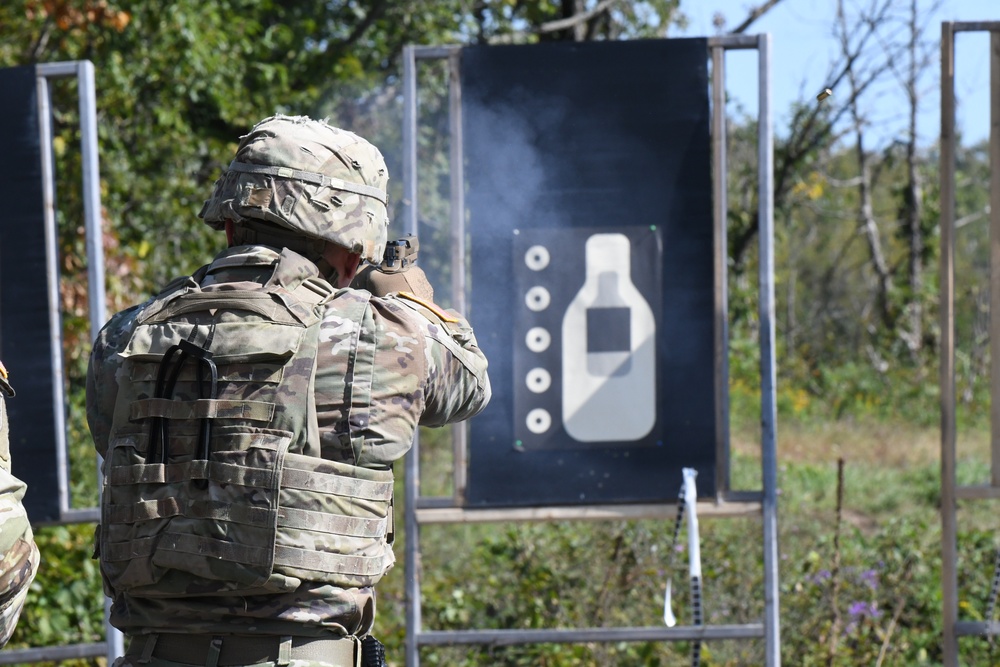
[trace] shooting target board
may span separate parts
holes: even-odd
[[[713,245],[707,50],[705,39],[658,40],[468,47],[460,52],[466,195],[471,254],[471,317],[480,344],[489,359],[493,398],[487,409],[470,423],[467,505],[473,507],[531,506],[675,501],[682,467],[698,470],[700,496],[714,495],[716,436]]]
[[[12,473],[28,485],[23,501],[31,522],[51,522],[60,519],[57,450],[64,445],[64,410],[62,386],[61,331],[55,294],[48,267],[47,246],[56,242],[46,237],[36,68],[27,66],[0,69],[0,89],[5,91],[5,104],[0,107],[0,145],[5,146],[5,158],[0,165],[0,191],[5,202],[4,215],[0,216],[0,359],[8,370],[16,396],[6,400],[9,420]]]

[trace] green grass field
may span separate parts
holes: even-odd
[[[787,419],[779,423],[779,525],[781,634],[784,665],[940,665],[941,608],[940,565],[940,435],[936,429],[886,421],[797,422]],[[663,590],[670,558],[672,520],[442,526],[423,528],[424,629],[646,626],[662,623]],[[760,520],[739,518],[701,520],[706,623],[758,623],[763,614]],[[688,643],[425,648],[421,654],[425,665],[689,665]],[[959,507],[961,618],[978,621],[986,612],[996,550],[993,502],[980,501]],[[752,428],[736,425],[732,437],[732,488],[760,488],[759,445]],[[390,573],[382,594],[380,629],[401,665],[403,632],[402,571]],[[984,482],[988,476],[988,435],[981,429],[960,434],[960,483]],[[702,665],[762,665],[763,642],[736,640],[703,644]],[[983,639],[961,639],[963,665],[1000,664],[1000,652]],[[686,552],[675,558],[675,614],[687,623]],[[424,470],[427,478],[437,477],[434,449],[425,443]],[[841,511],[837,511],[839,460],[843,460]]]
[[[939,430],[885,419],[831,421],[781,418],[778,425],[780,596],[783,665],[939,665],[941,627]],[[528,523],[431,526],[422,528],[424,629],[549,628],[659,625],[662,621],[663,590],[671,558],[672,520]],[[40,528],[43,563],[11,647],[99,641],[103,632],[99,577],[91,553],[91,525]],[[705,621],[730,624],[759,622],[763,612],[760,520],[751,518],[701,519]],[[474,666],[497,665],[539,666],[690,665],[690,645],[679,643],[547,645],[424,648],[422,665]],[[966,501],[959,507],[961,617],[979,621],[986,612],[996,552],[994,501]],[[398,565],[381,584],[376,632],[388,645],[391,665],[403,665],[405,624],[403,555],[405,533],[397,541]],[[738,490],[760,487],[759,446],[752,419],[734,423],[732,437],[732,487]],[[982,426],[960,432],[959,482],[980,484],[988,478],[988,434]],[[428,435],[422,444],[425,495],[449,493],[450,456],[444,439]],[[764,660],[762,641],[733,641],[703,643],[702,665],[759,665]],[[984,639],[961,639],[963,665],[1000,665],[1000,652]],[[674,559],[675,611],[681,624],[691,619],[686,592],[687,553],[681,550]],[[838,521],[838,461],[843,460],[842,506]],[[398,467],[398,498],[403,498],[402,466]]]

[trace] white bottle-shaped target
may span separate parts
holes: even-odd
[[[621,234],[596,234],[588,238],[585,251],[586,277],[584,284],[568,306],[562,322],[562,404],[564,425],[570,437],[582,442],[631,441],[641,439],[652,430],[656,419],[656,371],[655,320],[650,306],[632,282],[630,264],[631,249],[629,239]]]

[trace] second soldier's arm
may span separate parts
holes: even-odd
[[[26,487],[25,483],[13,476],[10,471],[9,432],[4,395],[12,396],[13,392],[6,378],[6,372],[0,363],[0,645],[6,644],[12,634],[24,605],[29,587],[37,571],[39,560],[39,552],[34,542],[31,527],[22,500]]]

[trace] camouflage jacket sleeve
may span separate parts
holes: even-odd
[[[141,306],[136,306],[115,314],[99,333],[94,343],[88,366],[86,399],[87,407],[87,418],[96,450],[102,457],[106,455],[118,389],[116,377],[122,362],[119,353],[128,342],[130,334],[135,325],[135,318]]]
[[[419,423],[424,426],[439,426],[468,419],[479,413],[487,404],[491,396],[491,387],[487,371],[487,360],[479,347],[472,328],[466,319],[454,310],[447,310],[401,291],[395,298],[396,302],[416,314],[417,328],[424,340],[424,354],[427,366],[424,382],[424,406]]]
[[[410,446],[418,425],[438,426],[471,418],[485,407],[491,396],[486,360],[467,321],[452,311],[443,311],[433,304],[398,295],[376,298],[362,290],[344,290],[329,306],[321,327],[317,366],[316,401],[323,457],[368,467],[386,467],[404,455]]]
[[[34,542],[31,528],[21,501],[26,485],[4,469],[0,469],[0,556],[0,631],[0,644],[6,643],[12,634],[24,604],[28,589],[37,571],[39,560],[39,552]]]
[[[10,473],[9,442],[5,400],[0,395],[0,645],[5,644],[13,633],[31,583],[37,571],[39,560],[39,555],[22,501],[26,485]]]

